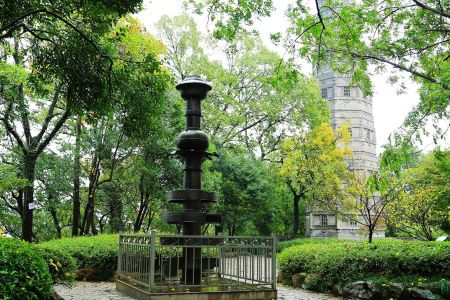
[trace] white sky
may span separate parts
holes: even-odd
[[[410,83],[407,84],[407,91],[405,94],[397,95],[397,88],[386,83],[386,76],[378,75],[372,78],[375,87],[373,97],[373,109],[377,142],[377,152],[380,153],[381,146],[388,142],[388,136],[401,126],[406,116],[413,106],[419,103],[419,96],[417,90],[417,85]],[[182,0],[144,0],[144,10],[137,15],[138,19],[144,24],[150,33],[156,33],[154,25],[164,14],[172,17],[182,13]],[[267,47],[283,55],[284,50],[273,45],[270,41],[270,33],[280,32],[284,32],[288,25],[288,21],[284,16],[285,9],[290,1],[286,0],[274,0],[274,7],[278,9],[273,13],[271,18],[267,18],[261,21],[256,23],[254,27],[260,32],[261,36]],[[205,33],[208,29],[206,19],[201,17],[195,17],[199,29]],[[426,141],[419,148],[429,151],[434,147]],[[311,73],[310,67],[307,68],[304,73]]]

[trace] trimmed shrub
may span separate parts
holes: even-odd
[[[50,299],[52,290],[52,280],[47,263],[40,252],[35,245],[9,238],[0,238],[0,298],[5,300],[10,299]]]
[[[280,252],[287,248],[298,245],[315,244],[319,243],[322,244],[328,244],[343,243],[348,241],[334,238],[321,238],[323,239],[315,238],[296,238],[298,239],[286,240],[288,241],[279,242],[277,245],[277,251]]]
[[[112,279],[117,268],[118,250],[118,234],[101,234],[103,235],[59,239],[46,242],[39,244],[39,247],[43,249],[55,250],[66,254],[74,258],[77,264],[76,267],[78,270],[77,275],[77,279],[96,280],[107,280]]]
[[[45,248],[40,248],[39,250],[44,258],[47,262],[50,274],[54,283],[71,283],[75,280],[75,276],[77,268],[75,259],[68,254],[60,250]]]
[[[450,278],[450,243],[428,242],[416,242],[385,239],[375,241],[371,244],[361,241],[323,240],[313,240],[309,242],[298,241],[298,245],[283,249],[278,258],[280,269],[285,275],[285,283],[291,284],[292,275],[303,272],[308,273],[305,284],[308,289],[320,291],[329,291],[334,286],[343,286],[348,283],[369,278],[383,277],[388,279],[412,275],[426,277]]]

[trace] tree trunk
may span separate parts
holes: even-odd
[[[368,237],[368,243],[372,243],[373,237],[374,227],[373,229],[370,225],[368,228],[369,232]]]
[[[54,223],[57,234],[57,238],[61,238],[62,237],[61,226],[59,223],[59,220],[57,215],[57,211],[53,204],[51,205],[49,209],[49,211],[52,217],[53,223]]]
[[[76,123],[76,136],[74,154],[73,170],[74,174],[73,181],[73,200],[72,221],[72,236],[76,236],[79,234],[81,213],[80,212],[80,160],[81,138],[81,116],[78,116]]]
[[[138,214],[134,223],[134,224],[133,228],[134,232],[138,232],[141,228],[148,210],[149,210],[150,198],[150,191],[145,187],[144,180],[144,175],[141,175],[139,187],[140,195],[140,204]]]
[[[93,159],[92,160],[89,173],[89,177],[88,196],[86,207],[84,213],[82,224],[82,234],[89,234],[89,228],[91,227],[93,234],[97,234],[94,221],[95,197],[97,186],[98,180],[100,176],[100,153],[102,145],[101,136],[100,134],[98,137]]]
[[[28,180],[28,185],[24,187],[24,192],[23,197],[24,201],[22,215],[22,239],[29,242],[32,242],[33,232],[33,209],[30,209],[29,204],[34,203],[34,183],[36,162],[37,158],[35,155],[31,155],[28,153],[24,155],[24,164],[23,177]]]
[[[124,230],[124,226],[122,218],[122,211],[123,209],[121,200],[119,198],[119,192],[115,186],[110,185],[105,187],[107,194],[108,200],[108,204],[110,219],[109,217],[110,231],[112,233],[117,233]]]
[[[299,211],[300,195],[293,193],[294,197],[293,198],[293,227],[291,235],[291,239],[295,238],[299,230],[299,215],[300,215]]]

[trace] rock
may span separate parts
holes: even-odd
[[[387,283],[389,284],[385,284],[381,285],[381,295],[383,299],[400,299],[404,291],[405,290],[403,285],[399,283]]]
[[[331,292],[336,295],[342,296],[343,292],[343,288],[339,285],[333,285],[331,289]]]
[[[381,286],[380,284],[370,281],[359,281],[352,283],[348,284],[342,289],[342,293],[345,298],[354,299],[362,299],[369,300],[382,299]]]
[[[301,287],[305,281],[307,274],[305,273],[297,273],[293,275],[292,276],[292,286],[295,287]]]
[[[408,289],[408,299],[418,299],[431,300],[435,300],[436,298],[431,291],[425,289],[415,288],[412,288]]]
[[[439,294],[439,293],[441,290],[441,285],[439,281],[437,281],[435,282],[417,284],[419,285],[417,286],[419,289],[428,290],[432,292],[433,293]]]

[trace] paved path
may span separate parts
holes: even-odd
[[[55,285],[55,292],[65,300],[135,300],[116,290],[114,282],[83,282],[77,281],[72,288],[62,285]],[[278,299],[287,300],[339,300],[340,298],[324,294],[315,293],[301,289],[296,289],[280,286],[278,289]]]

